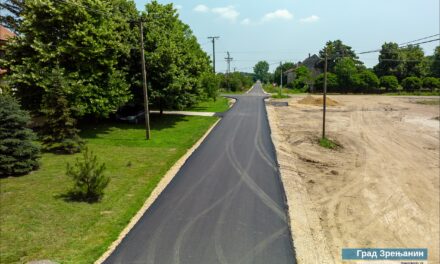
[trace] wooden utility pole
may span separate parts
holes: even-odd
[[[228,88],[229,92],[230,90],[230,84],[229,80],[230,74],[230,64],[233,59],[234,58],[230,57],[230,53],[228,51],[227,53],[227,57],[224,59],[226,60],[228,65],[227,72]]]
[[[141,60],[142,68],[143,86],[144,108],[145,114],[144,112],[145,117],[146,135],[146,139],[149,140],[151,136],[150,131],[149,109],[149,104],[147,86],[147,77],[145,61],[144,47],[143,28],[143,22],[141,17],[140,19],[140,31],[141,51]]]
[[[220,38],[218,37],[220,36],[216,36],[212,37],[209,37],[207,38],[212,40],[213,50],[213,72],[214,74],[216,73],[215,64],[216,66],[215,61],[215,40]]]
[[[328,54],[326,49],[325,52],[325,57],[324,74],[324,78],[323,97],[323,120],[322,135],[322,139],[326,138],[325,137],[326,119],[326,102],[327,84],[327,77],[328,59]]]
[[[283,75],[282,62],[280,62],[280,96],[282,95],[283,81]]]

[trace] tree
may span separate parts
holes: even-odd
[[[357,81],[355,89],[355,92],[363,92],[365,93],[372,92],[379,87],[380,83],[380,81],[378,77],[372,71],[368,70],[364,70],[357,74]]]
[[[295,78],[293,82],[293,88],[296,89],[301,89],[305,91],[308,90],[309,87],[312,83],[312,79],[310,70],[305,66],[300,66],[295,69]]]
[[[259,61],[254,67],[254,71],[255,77],[256,79],[261,81],[261,82],[265,83],[269,81],[269,63],[265,61]]]
[[[384,43],[381,48],[379,58],[379,62],[374,68],[375,73],[379,76],[393,75],[397,76],[400,70],[399,68],[402,64],[401,59],[401,55],[398,43],[389,42],[391,43]]]
[[[399,84],[398,80],[395,76],[391,75],[386,75],[388,76],[382,76],[380,79],[380,85],[385,88],[387,92],[394,91],[396,91],[398,88]]]
[[[75,127],[76,120],[71,117],[71,109],[65,95],[65,90],[69,90],[69,81],[65,79],[62,72],[59,67],[57,67],[47,74],[47,78],[43,81],[47,82],[45,85],[48,89],[43,98],[43,112],[46,116],[47,120],[42,132],[42,141],[44,149],[47,151],[66,154],[71,154],[80,152],[83,142],[78,135],[78,131]]]
[[[0,17],[0,24],[10,29],[16,33],[18,33],[20,25],[22,20],[21,18],[21,14],[23,10],[24,4],[24,0],[4,0],[0,2],[0,8],[4,10],[7,10],[7,14],[5,11],[5,15],[1,14]]]
[[[405,91],[410,92],[419,91],[422,87],[423,84],[421,79],[417,77],[406,77],[402,82],[402,86]]]
[[[4,94],[0,94],[0,173],[0,177],[23,175],[38,168],[39,166],[38,160],[40,156],[40,151],[39,146],[34,143],[35,136],[32,130],[28,129],[26,126],[30,119],[29,114],[25,111],[21,110],[17,101],[9,95]]]
[[[423,80],[423,87],[431,89],[431,91],[435,90],[440,88],[440,79],[433,77],[425,77]]]
[[[337,76],[340,89],[341,92],[352,92],[357,84],[360,82],[355,79],[359,76],[356,75],[358,71],[354,60],[350,58],[341,58],[336,64],[334,68],[334,71]]]
[[[401,48],[402,59],[404,60],[404,65],[403,72],[401,75],[402,78],[411,77],[422,77],[427,73],[428,67],[425,63],[424,53],[421,47],[417,45],[408,45],[407,47]]]
[[[86,148],[83,154],[83,161],[77,159],[75,165],[71,166],[68,162],[67,167],[66,174],[73,179],[74,183],[74,187],[69,194],[72,199],[81,201],[94,202],[99,201],[102,197],[104,193],[104,190],[108,185],[111,179],[104,175],[104,172],[106,168],[104,163],[98,163],[97,156]]]
[[[146,30],[145,35],[146,62],[150,87],[151,102],[162,111],[164,108],[181,109],[194,105],[203,94],[203,90],[200,88],[199,81],[201,74],[212,71],[210,64],[209,56],[202,50],[191,30],[189,26],[183,23],[180,19],[177,11],[172,4],[162,5],[155,1],[153,1],[146,5],[146,11],[143,15]]]
[[[440,46],[437,46],[435,49],[435,50],[432,61],[430,75],[434,77],[440,78]]]
[[[49,89],[45,85],[46,77],[42,73],[59,65],[68,79],[75,83],[70,91],[66,91],[66,97],[74,110],[75,116],[91,115],[98,116],[106,116],[116,110],[130,99],[129,86],[126,69],[119,67],[123,57],[129,57],[131,48],[130,39],[127,40],[124,28],[129,28],[130,15],[122,14],[117,3],[123,3],[118,0],[107,1],[101,0],[92,1],[86,0],[79,0],[72,4],[61,4],[57,1],[49,0],[45,1],[24,1],[24,7],[21,13],[23,21],[20,27],[20,35],[8,44],[5,63],[11,71],[9,78],[11,85],[24,106],[33,111],[39,111],[44,95]],[[135,11],[134,2],[132,5]]]
[[[284,63],[280,66],[277,67],[273,75],[273,79],[272,82],[277,83],[279,86],[281,83],[281,72],[284,72],[295,67],[294,63],[290,62],[285,62],[287,63]],[[287,76],[285,75],[283,75],[283,84],[286,85],[287,85]]]
[[[217,98],[219,93],[220,83],[220,78],[214,74],[210,72],[207,72],[202,75],[200,79],[201,86],[204,90],[207,97],[215,101],[216,101]]]
[[[327,91],[330,92],[337,92],[339,91],[339,87],[338,78],[336,74],[330,72],[328,73],[327,74]],[[318,90],[323,91],[324,85],[324,74],[319,74],[315,81],[315,85]]]
[[[328,69],[330,72],[334,72],[334,69],[337,63],[338,62],[343,58],[348,58],[352,59],[355,63],[356,64],[362,64],[358,59],[358,57],[352,49],[352,47],[346,45],[340,40],[337,40],[333,41],[329,41],[327,42],[325,47],[319,52],[321,58],[325,58],[327,52],[328,62]],[[324,61],[322,61],[317,65],[322,69],[324,69]]]

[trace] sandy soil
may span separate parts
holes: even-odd
[[[340,105],[328,108],[327,119],[328,137],[340,143],[342,147],[335,150],[330,150],[320,147],[317,142],[321,132],[322,116],[322,107],[298,103],[303,97],[288,98],[289,107],[267,107],[283,181],[288,201],[292,232],[299,263],[341,263],[341,249],[346,247],[403,248],[429,248],[429,263],[439,263],[439,226],[440,188],[439,183],[440,171],[439,167],[440,159],[440,122],[434,118],[440,117],[440,109],[438,105],[425,105],[414,103],[418,100],[429,100],[424,98],[372,96],[330,96]]]

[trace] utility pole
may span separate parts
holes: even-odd
[[[280,96],[282,95],[283,81],[283,75],[282,62],[280,62]]]
[[[146,139],[149,140],[151,136],[150,131],[149,109],[149,105],[147,86],[147,78],[145,60],[144,48],[143,27],[143,22],[141,17],[140,19],[140,31],[141,51],[141,59],[142,69],[143,85],[144,105],[145,117],[146,135]]]
[[[230,72],[230,64],[233,59],[234,58],[230,57],[230,53],[228,51],[227,53],[227,57],[225,59],[228,65],[227,72],[228,88],[229,92],[230,90],[230,84],[229,80]]]
[[[215,36],[213,37],[209,37],[207,38],[212,40],[213,50],[213,70],[214,74],[216,73],[215,66],[216,65],[215,62],[215,40],[220,38],[218,37],[220,36]]]
[[[327,80],[328,56],[327,49],[325,49],[325,59],[324,74],[324,78],[323,97],[323,120],[322,135],[322,139],[326,138],[325,137],[326,118],[326,102],[327,84]]]

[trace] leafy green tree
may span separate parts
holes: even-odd
[[[427,74],[428,66],[425,62],[424,53],[421,47],[417,45],[409,45],[406,47],[401,49],[402,58],[404,61],[404,67],[403,72],[401,75],[402,78],[411,77],[422,77]]]
[[[440,46],[437,46],[435,49],[435,50],[432,61],[430,72],[431,72],[430,75],[435,77],[440,78]]]
[[[402,86],[405,91],[410,92],[419,91],[422,87],[423,83],[421,79],[417,77],[406,77],[402,82]]]
[[[200,88],[199,81],[202,74],[211,71],[210,61],[209,57],[201,48],[189,26],[183,23],[180,19],[177,11],[172,4],[162,5],[156,1],[146,4],[146,13],[142,14],[145,21],[145,38],[146,60],[149,82],[151,83],[150,90],[151,100],[153,104],[161,110],[165,108],[178,109],[182,109],[194,105],[203,93],[203,89]]]
[[[337,62],[335,66],[334,71],[337,76],[340,89],[341,92],[352,92],[357,84],[359,83],[357,74],[358,72],[356,65],[354,60],[350,58],[342,58]]]
[[[69,82],[65,79],[61,70],[57,67],[47,74],[47,78],[45,80],[45,85],[48,89],[43,98],[43,113],[45,113],[47,120],[42,132],[42,140],[43,146],[46,151],[60,153],[71,154],[80,152],[83,142],[78,135],[78,131],[75,127],[76,120],[71,117],[71,111],[67,98],[66,100],[65,90],[69,90]]]
[[[131,44],[123,29],[129,27],[130,15],[122,14],[117,4],[123,1],[85,0],[79,0],[72,4],[62,4],[58,1],[52,0],[41,1],[31,0],[23,2],[24,6],[20,15],[23,19],[19,29],[22,34],[9,44],[6,53],[6,65],[11,71],[10,82],[24,106],[31,110],[39,111],[42,100],[49,87],[45,87],[45,76],[41,73],[41,69],[51,69],[58,65],[69,79],[76,83],[70,91],[66,91],[68,101],[75,110],[75,115],[80,116],[84,115],[105,116],[113,112],[129,100],[130,96],[127,78],[126,69],[120,67],[121,57],[130,57]]]
[[[380,79],[380,85],[385,88],[387,92],[394,91],[396,91],[398,88],[399,84],[398,80],[395,76],[391,75],[386,75],[388,76],[382,76]]]
[[[398,43],[389,42],[391,43],[384,43],[382,46],[379,57],[379,62],[374,68],[375,73],[379,76],[393,75],[396,76],[400,73],[402,64],[401,59],[401,54]]]
[[[423,86],[424,88],[428,88],[432,91],[436,89],[440,89],[440,80],[439,78],[431,77],[425,77],[423,80]]]
[[[219,94],[220,82],[220,78],[214,74],[210,72],[206,72],[201,76],[200,80],[201,84],[200,84],[203,89],[204,89],[206,96],[214,101],[216,101]]]
[[[273,78],[272,82],[277,84],[280,85],[281,81],[281,72],[284,72],[290,69],[294,68],[295,64],[291,62],[288,62],[284,63],[280,66],[277,67],[273,75]],[[283,84],[286,85],[287,85],[287,75],[283,75]]]
[[[357,74],[358,81],[357,79],[356,82],[356,86],[354,91],[357,92],[362,92],[366,93],[373,92],[378,88],[379,88],[380,82],[379,78],[377,77],[375,73],[369,70],[364,70]]]
[[[358,57],[352,49],[352,47],[346,45],[340,40],[337,40],[333,41],[329,41],[327,42],[325,47],[319,52],[321,58],[325,58],[325,55],[327,51],[328,61],[328,69],[330,72],[334,72],[335,67],[337,63],[338,62],[343,58],[348,58],[352,59],[355,63],[356,65],[358,64],[362,64],[358,59]],[[322,61],[317,65],[322,69],[324,69],[324,61]]]
[[[338,77],[336,74],[329,72],[327,74],[327,91],[330,92],[339,92],[339,88]],[[324,85],[324,74],[319,74],[315,81],[315,85],[318,91],[323,91]]]
[[[254,67],[254,72],[256,80],[259,80],[264,83],[268,82],[269,80],[270,75],[269,74],[269,63],[266,61],[259,61]]]
[[[3,94],[0,93],[0,173],[0,177],[23,175],[38,168],[39,166],[38,160],[40,156],[40,151],[39,146],[32,142],[36,137],[33,132],[26,127],[30,119],[29,114],[25,111],[21,110],[17,101],[9,95]]]
[[[295,78],[293,82],[293,88],[296,89],[300,89],[306,91],[312,83],[313,81],[310,70],[305,66],[300,66],[295,69]]]

